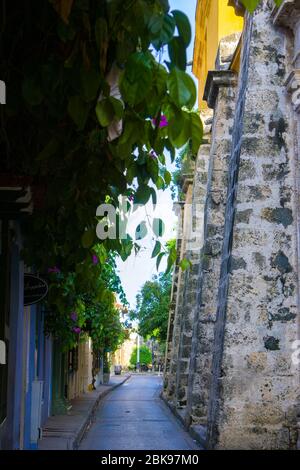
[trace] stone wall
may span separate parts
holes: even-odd
[[[201,248],[203,244],[203,235],[204,211],[207,182],[207,174],[210,144],[202,145],[197,157],[195,168],[195,173],[192,188],[192,197],[188,211],[192,223],[189,227],[185,256],[191,262],[191,268],[184,273],[185,281],[183,292],[183,306],[180,324],[180,336],[176,375],[175,404],[182,409],[187,405],[187,397],[188,379],[190,367],[194,313],[197,306],[198,273],[201,254]]]
[[[198,293],[196,307],[194,314],[194,324],[198,326],[193,330],[193,350],[192,355],[194,363],[190,373],[189,386],[189,394],[187,414],[198,423],[206,424],[208,398],[211,379],[211,371],[212,349],[214,333],[214,326],[216,317],[217,289],[220,272],[221,253],[223,236],[227,185],[228,177],[228,164],[231,145],[231,135],[234,115],[236,78],[231,71],[217,71],[210,74],[209,87],[207,98],[211,106],[215,106],[216,111],[214,115],[212,130],[212,140],[210,152],[207,191],[204,215],[204,243],[200,253],[200,262],[198,272]]]
[[[165,373],[165,393],[168,400],[176,405],[177,395],[176,396],[177,384],[177,372],[178,360],[181,348],[181,343],[182,323],[185,312],[185,294],[188,285],[187,280],[187,271],[183,271],[178,265],[183,258],[187,258],[188,234],[190,231],[191,223],[190,208],[192,200],[192,180],[189,174],[185,176],[183,183],[183,190],[185,194],[185,202],[181,204],[178,237],[180,240],[177,244],[177,250],[178,256],[174,273],[176,284],[175,289],[173,289],[172,295],[174,306],[171,312],[169,324],[167,346],[167,366],[168,374]]]
[[[295,449],[297,440],[297,416],[299,412],[299,365],[292,361],[292,353],[299,336],[299,183],[300,92],[300,9],[297,1],[286,0],[280,9],[273,10],[273,3],[265,0],[253,16],[246,16],[242,41],[240,70],[238,78],[224,66],[224,61],[217,59],[216,64],[222,64],[222,69],[209,73],[204,96],[214,113],[211,135],[207,188],[199,213],[201,219],[202,241],[191,257],[188,252],[187,231],[182,242],[193,262],[190,272],[185,272],[178,286],[175,308],[177,325],[176,334],[170,338],[169,350],[173,352],[173,367],[166,371],[166,379],[174,385],[165,392],[165,397],[177,408],[184,408],[184,423],[200,435],[207,448],[243,449]],[[195,177],[190,194],[204,189]]]

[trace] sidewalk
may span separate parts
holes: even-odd
[[[38,450],[73,450],[77,448],[86,430],[90,424],[101,399],[109,393],[113,389],[123,384],[130,376],[130,373],[123,376],[112,376],[108,385],[101,385],[94,391],[86,393],[71,401],[72,407],[68,414],[64,415],[58,415],[49,417],[42,431],[42,439],[38,441]]]

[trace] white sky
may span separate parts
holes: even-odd
[[[155,244],[154,237],[149,236],[140,241],[142,248],[136,256],[133,252],[130,257],[124,262],[119,258],[117,264],[124,291],[130,304],[131,308],[134,308],[136,295],[139,291],[144,283],[151,278],[153,274],[157,274],[156,265],[156,258],[152,259],[151,254]],[[157,211],[154,215],[162,218],[165,224],[165,234],[160,240],[165,241],[176,237],[176,224],[177,220],[173,208],[173,202],[170,189],[157,191]],[[192,29],[192,39],[187,52],[187,60],[192,61],[194,37],[196,0],[169,0],[171,10],[177,9],[183,11],[189,18]],[[146,211],[149,216],[152,210],[152,201],[147,203],[146,207],[139,212],[142,218],[146,217]],[[159,271],[163,271],[166,267],[166,261],[164,257],[160,265]],[[169,161],[167,165],[169,171],[174,171],[174,165]],[[191,68],[189,66],[187,72],[190,72]],[[135,226],[139,224],[139,219]]]

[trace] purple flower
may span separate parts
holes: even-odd
[[[97,265],[99,261],[98,257],[94,254],[92,256],[92,261],[94,265]]]
[[[149,154],[150,157],[154,159],[158,158],[157,157],[156,152],[155,154],[154,150],[151,150]]]
[[[71,312],[70,317],[72,321],[76,322],[78,318],[78,316],[76,312]]]
[[[79,334],[80,334],[81,330],[81,328],[79,327],[73,327],[72,330],[74,333]]]
[[[59,268],[55,266],[53,267],[48,268],[48,273],[59,273],[61,272]]]
[[[134,201],[134,195],[133,194],[129,196],[128,195],[128,199],[130,202]]]
[[[153,118],[152,121],[151,121],[154,126],[157,126],[157,124],[159,128],[162,128],[168,126],[169,123],[168,122],[166,116],[162,114],[159,119]]]

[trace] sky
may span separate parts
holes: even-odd
[[[132,253],[130,257],[124,262],[119,259],[117,265],[119,273],[126,296],[131,308],[135,308],[136,295],[146,281],[151,279],[152,275],[157,274],[156,265],[156,258],[152,259],[151,255],[155,242],[154,238],[151,234],[140,242],[142,247],[138,254]],[[176,237],[176,227],[177,219],[173,207],[174,201],[172,200],[170,188],[163,191],[157,191],[157,209],[154,215],[152,212],[152,203],[150,202],[143,208],[138,210],[132,223],[136,227],[141,220],[152,220],[152,216],[159,217],[164,221],[165,227],[165,232],[163,236],[160,240],[164,242]],[[187,52],[187,58],[188,62],[192,60],[194,39],[196,0],[169,0],[170,10],[182,10],[189,18],[192,29],[192,39]],[[160,266],[159,271],[163,271],[166,267],[166,261],[163,259]],[[169,161],[167,164],[169,171],[174,171],[174,165]],[[188,67],[187,72],[191,73],[191,67]]]

